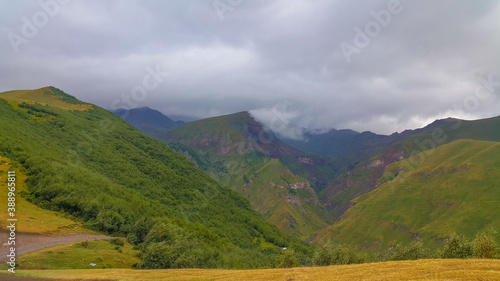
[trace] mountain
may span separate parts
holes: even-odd
[[[247,111],[234,114],[194,121],[170,131],[162,139],[179,152],[185,155],[212,176],[250,200],[253,208],[258,211],[269,221],[291,235],[305,239],[332,223],[334,219],[332,215],[319,204],[315,189],[311,186],[311,182],[317,183],[322,180],[323,172],[317,167],[327,167],[323,159],[306,154],[287,145],[281,141],[271,132],[265,130]]]
[[[183,156],[170,148],[164,143],[145,135],[117,116],[92,104],[84,103],[54,87],[48,87],[35,90],[23,90],[0,93],[0,156],[10,159],[14,166],[20,166],[27,178],[25,182],[28,190],[18,194],[27,200],[46,209],[60,212],[79,220],[88,228],[114,235],[124,235],[141,250],[139,268],[202,267],[246,268],[272,267],[284,247],[292,247],[302,258],[311,254],[312,248],[300,240],[289,237],[267,222],[251,208],[248,200],[214,180]]]
[[[128,109],[119,109],[113,112],[138,129],[147,135],[153,137],[157,137],[168,131],[186,123],[182,121],[174,121],[160,112],[156,110],[146,107]]]
[[[306,147],[316,145],[321,148],[319,153],[323,153],[331,158],[336,169],[340,171],[336,179],[320,192],[318,196],[322,204],[338,218],[351,206],[351,200],[374,189],[379,185],[378,180],[384,173],[386,166],[394,162],[408,158],[419,153],[459,139],[470,139],[490,141],[500,141],[500,117],[486,119],[471,121],[449,118],[436,121],[423,128],[396,133],[388,136],[374,134],[370,132],[357,133],[350,131],[345,132],[333,130],[327,133],[314,136],[308,136],[310,144],[305,144]]]
[[[302,151],[319,155],[330,158],[337,169],[344,171],[351,169],[364,160],[368,159],[380,153],[391,144],[419,133],[425,129],[407,130],[401,133],[395,133],[391,135],[380,135],[367,131],[360,133],[349,129],[340,130],[332,129],[326,132],[319,132],[304,130],[304,140],[283,139],[284,142]]]
[[[463,234],[471,238],[480,231],[500,228],[498,201],[500,197],[500,143],[474,140],[458,140],[433,149],[422,152],[406,160],[396,162],[387,166],[385,174],[380,180],[380,184],[376,189],[353,200],[353,206],[334,224],[319,234],[316,239],[323,242],[330,240],[339,243],[352,243],[377,251],[391,246],[395,241],[407,244],[417,237],[423,239],[427,245],[437,245],[453,233]],[[493,120],[482,120],[475,123],[488,123]],[[500,242],[500,234],[496,233],[496,239]],[[419,162],[418,166],[407,165]]]

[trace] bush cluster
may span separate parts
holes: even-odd
[[[435,251],[429,250],[419,238],[408,245],[404,246],[400,244],[396,244],[377,256],[370,256],[365,252],[354,246],[338,245],[328,244],[315,252],[313,260],[314,265],[321,266],[383,261],[391,261],[412,260],[432,258],[453,259],[466,259],[470,258],[489,259],[496,259],[500,258],[500,248],[496,242],[494,237],[495,231],[491,231],[479,232],[473,240],[470,240],[463,235],[452,234],[447,240],[442,248]]]

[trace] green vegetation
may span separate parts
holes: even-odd
[[[398,244],[393,247],[388,249],[385,255],[389,260],[399,261],[404,260],[415,260],[429,258],[431,257],[430,251],[425,248],[423,242],[418,239],[408,245],[404,246],[400,244]]]
[[[307,180],[295,175],[277,159],[262,158],[258,161],[251,163],[246,162],[247,166],[243,170],[237,173],[230,185],[237,191],[249,199],[253,208],[263,214],[263,216],[280,229],[292,235],[305,239],[326,227],[333,222],[333,217],[324,208],[319,205],[315,192],[310,186]],[[246,176],[248,182],[244,181]]]
[[[308,142],[287,141],[289,143],[306,151],[318,153],[323,156],[329,156],[336,170],[337,178],[330,182],[328,186],[318,191],[318,197],[325,207],[337,217],[343,215],[351,205],[350,201],[359,196],[373,190],[382,183],[391,179],[392,174],[386,174],[383,179],[379,179],[383,174],[386,166],[402,159],[407,158],[459,139],[468,139],[488,141],[500,141],[500,117],[471,121],[460,120],[451,118],[436,121],[424,128],[396,133],[389,136],[377,135],[370,132],[357,133],[349,130],[335,130],[322,134],[306,134]],[[425,154],[420,154],[419,158],[414,158],[412,162],[406,161],[405,164],[411,167],[418,167],[421,160],[425,158]]]
[[[168,132],[166,140],[170,146],[190,159],[214,178],[233,189],[249,200],[253,209],[258,211],[270,222],[283,231],[293,236],[306,239],[335,221],[333,217],[319,202],[315,192],[308,180],[292,172],[282,159],[274,152],[289,149],[286,145],[282,143],[273,136],[269,135],[272,140],[267,143],[261,143],[259,137],[264,131],[261,125],[254,120],[248,113],[243,112],[234,114],[205,119],[192,122]],[[299,161],[288,159],[290,163],[294,162],[300,170]],[[304,157],[301,153],[293,149],[292,153],[298,153]]]
[[[477,258],[488,259],[499,258],[499,254],[500,254],[498,245],[496,244],[495,239],[493,235],[495,232],[490,230],[490,233],[479,233],[476,237],[472,242],[473,256]]]
[[[443,250],[440,254],[441,258],[453,259],[462,258],[462,259],[467,258],[471,258],[473,255],[473,246],[467,238],[462,235],[452,234],[446,243]]]
[[[68,110],[87,110],[93,107],[91,104],[85,103],[80,101],[74,97],[65,93],[59,89],[52,87],[45,87],[40,89],[32,90],[18,90],[5,92],[1,93],[2,99],[13,102],[13,105],[17,106],[19,103],[24,104],[31,104],[36,103],[50,106]]]
[[[417,238],[410,243],[405,245],[400,243],[394,244],[383,251],[379,252],[368,251],[355,245],[343,244],[336,244],[331,241],[322,246],[314,253],[313,264],[317,266],[321,266],[351,264],[358,264],[368,262],[396,261],[426,259],[438,258],[447,259],[496,259],[500,258],[500,249],[494,239],[492,230],[491,231],[478,232],[472,241],[462,235],[452,234],[441,247],[431,249],[432,245],[424,244],[422,240]]]
[[[418,236],[429,249],[437,249],[441,244],[441,239],[449,237],[453,233],[459,233],[470,239],[479,231],[484,231],[491,228],[500,229],[500,211],[497,207],[500,196],[499,182],[500,164],[500,143],[468,140],[459,140],[422,153],[412,158],[391,164],[386,170],[392,180],[385,182],[376,189],[353,200],[354,205],[334,224],[319,234],[316,241],[321,243],[331,240],[337,243],[355,244],[373,251],[380,251],[389,247],[396,241],[407,246]],[[407,165],[416,161],[422,161],[418,167]],[[494,234],[495,241],[500,241],[500,235]]]
[[[24,198],[19,195],[27,194],[27,188],[25,183],[27,176],[21,170],[21,166],[12,162],[11,160],[0,156],[0,190],[7,190],[7,175],[8,171],[15,171],[16,177],[16,217],[19,222],[16,227],[16,232],[21,233],[32,233],[50,235],[61,234],[84,233],[94,233],[96,232],[83,228],[81,221],[76,220],[69,215],[50,210],[43,209],[29,202]],[[4,230],[8,223],[9,213],[2,210],[0,213],[0,225]],[[7,202],[8,192],[0,192],[0,202]]]
[[[362,252],[359,248],[349,245],[335,245],[332,243],[328,243],[323,246],[315,253],[313,261],[314,265],[321,266],[336,265],[357,264],[366,262],[368,259],[367,254]]]
[[[277,260],[276,265],[277,268],[288,268],[297,267],[301,264],[300,263],[299,259],[296,257],[295,252],[293,249],[285,249],[287,250],[283,250],[283,252],[279,259]]]
[[[34,269],[80,269],[103,268],[130,268],[139,262],[137,256],[140,252],[132,249],[132,245],[126,243],[121,239],[117,239],[123,243],[120,247],[113,244],[106,240],[92,240],[75,243],[69,243],[25,254],[20,257],[19,269],[23,270]]]
[[[49,87],[38,90],[0,93],[0,154],[10,159],[21,166],[21,171],[28,176],[26,180],[27,190],[21,194],[27,200],[46,209],[68,214],[83,221],[84,226],[99,231],[116,235],[137,235],[136,224],[147,218],[155,218],[150,230],[164,231],[167,236],[170,228],[178,230],[174,240],[193,242],[184,248],[189,257],[194,256],[191,252],[194,248],[217,256],[215,264],[211,259],[206,262],[184,260],[182,265],[187,266],[195,264],[204,267],[250,268],[255,267],[272,267],[278,257],[280,248],[293,246],[299,256],[311,255],[312,249],[309,245],[284,235],[252,210],[248,201],[211,178],[184,157],[171,149],[165,144],[144,135],[114,114],[98,107],[77,102],[68,103],[72,98]],[[39,118],[28,113],[26,108],[18,106],[24,102],[30,104],[37,101],[36,107],[52,118]],[[143,248],[142,263],[146,262],[148,245],[154,253],[153,240],[134,240],[136,244],[146,243]],[[255,239],[265,240],[271,247],[262,247],[262,243],[255,243]]]

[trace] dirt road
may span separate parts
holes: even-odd
[[[61,244],[67,243],[87,240],[102,239],[107,239],[108,237],[104,235],[82,234],[57,235],[49,236],[40,235],[36,234],[16,233],[15,240],[16,255],[16,259],[22,254],[29,252],[54,246]],[[0,233],[0,243],[2,243],[2,247],[0,249],[0,263],[4,263],[7,259],[9,252],[10,247],[7,243],[9,238],[9,232],[2,230]]]

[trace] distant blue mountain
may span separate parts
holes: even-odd
[[[126,121],[144,133],[152,137],[158,137],[162,135],[166,132],[173,129],[186,123],[182,121],[175,121],[166,116],[162,113],[156,110],[152,109],[148,107],[141,107],[128,110],[126,109],[119,109],[113,112],[115,114],[121,117]]]

